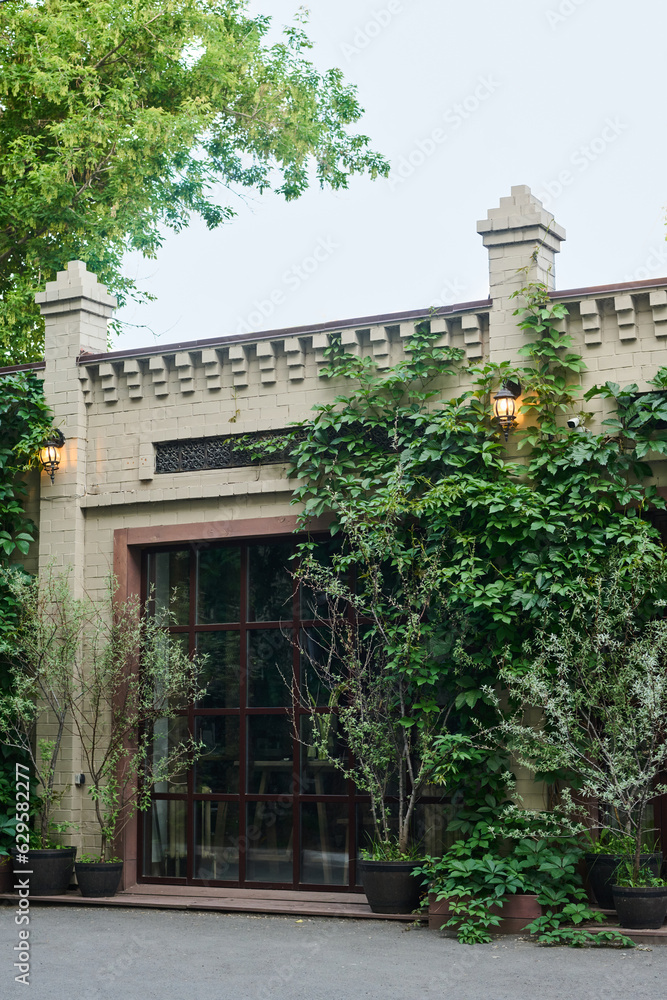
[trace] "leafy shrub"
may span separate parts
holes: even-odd
[[[526,928],[540,943],[580,945],[628,944],[628,939],[614,931],[593,933],[580,926],[587,921],[605,919],[589,906],[578,869],[584,851],[581,845],[580,826],[557,812],[535,813],[510,806],[499,814],[494,824],[484,821],[477,823],[466,839],[457,841],[442,859],[430,859],[417,870],[437,900],[448,900],[451,915],[442,928],[456,928],[459,941],[468,944],[491,941],[490,930],[500,925],[503,915],[490,909],[502,910],[506,897],[517,894],[535,894],[544,913]]]

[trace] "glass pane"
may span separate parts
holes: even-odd
[[[187,765],[180,763],[169,763],[169,757],[177,752],[178,745],[188,739],[188,725],[186,716],[178,716],[170,719],[157,719],[154,724],[154,737],[150,749],[149,764],[152,775],[158,775],[161,779],[154,782],[154,792],[159,793],[185,793],[187,789]]]
[[[340,733],[340,721],[337,715],[326,713],[301,718],[301,794],[328,795],[346,794],[347,782],[345,776],[330,760],[331,756],[344,761],[346,756],[345,746]]]
[[[178,711],[185,710],[188,706],[185,698],[174,693],[170,698],[165,699],[165,677],[178,658],[182,664],[183,658],[189,658],[189,636],[187,632],[175,633],[170,633],[165,630],[156,639],[151,666],[145,668],[154,670],[153,677],[155,698],[153,706],[157,712],[161,712],[167,705],[170,709]]]
[[[291,720],[286,716],[264,716],[247,716],[248,740],[247,783],[248,792],[255,794],[283,794],[292,792],[294,783],[293,766],[293,730]]]
[[[248,551],[248,570],[249,574],[248,597],[248,621],[272,621],[293,620],[293,604],[292,599],[294,584],[289,570],[293,544],[289,543],[250,545]]]
[[[180,550],[151,554],[149,579],[153,589],[153,595],[155,602],[155,614],[162,615],[169,611],[169,625],[185,625],[189,624],[190,598],[190,550]]]
[[[348,883],[349,835],[348,804],[316,803],[308,803],[301,806],[301,873],[300,878],[302,883],[343,885]]]
[[[144,854],[143,875],[151,877],[173,877],[182,878],[186,877],[186,802],[182,800],[154,800],[144,819]]]
[[[222,881],[237,881],[239,877],[239,804],[230,802],[196,801],[194,805],[195,827],[195,844],[194,877],[200,879]]]
[[[454,809],[450,803],[438,802],[434,803],[418,803],[415,808],[414,829],[414,841],[419,847],[422,854],[440,858],[452,845],[457,834],[448,830],[448,825],[454,817]],[[432,787],[435,795],[442,790]],[[429,794],[429,786],[424,791]]]
[[[304,705],[320,707],[333,706],[336,701],[335,691],[339,688],[338,679],[343,671],[340,659],[336,655],[330,656],[331,644],[331,631],[325,624],[301,630],[299,640],[301,652],[301,700]]]
[[[246,837],[247,847],[246,880],[251,881],[293,883],[293,851],[292,806],[279,802],[247,803],[247,824]]]
[[[377,839],[371,811],[369,803],[358,804],[356,811],[357,841],[357,858],[359,858],[361,849],[369,849]],[[394,807],[392,815],[390,812],[390,828],[395,836],[397,833],[397,828],[396,811]],[[358,868],[357,870],[357,885],[361,884]]]
[[[195,792],[207,794],[214,793],[230,794],[239,792],[239,718],[234,716],[196,716],[195,721],[195,738],[205,744],[206,749],[203,755],[196,760],[194,771]]]
[[[314,590],[309,585],[302,584],[300,594],[301,618],[305,620],[328,618],[328,603],[324,592]],[[333,554],[340,551],[342,542],[341,536],[335,536],[318,542],[313,553],[316,560],[324,566],[331,567]]]
[[[234,623],[240,621],[241,567],[240,547],[224,547],[199,551],[197,559],[197,623],[202,624]]]
[[[238,708],[240,703],[239,698],[240,674],[240,634],[235,631],[198,633],[197,637],[197,652],[208,656],[202,671],[202,681],[206,686],[206,696],[196,704],[203,708]]]
[[[411,827],[411,842],[422,853],[439,858],[452,844],[456,836],[454,832],[448,832],[448,824],[455,814],[455,810],[450,803],[441,801],[432,803],[421,802],[416,805]],[[365,803],[357,806],[357,851],[370,846],[376,838],[370,806]],[[395,805],[393,809],[394,815],[391,824],[395,834],[396,826]],[[427,791],[431,790],[438,791],[431,786],[427,786]],[[360,883],[359,875],[356,882]]]
[[[290,637],[292,632],[287,635],[276,629],[248,631],[248,667],[247,674],[248,686],[247,691],[249,707],[287,707],[291,704],[293,647]]]

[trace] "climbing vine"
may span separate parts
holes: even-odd
[[[25,513],[24,502],[27,491],[22,474],[35,464],[39,450],[51,426],[51,414],[44,400],[41,381],[31,372],[19,372],[0,376],[0,636],[11,631],[16,621],[17,605],[11,589],[7,584],[5,575],[11,561],[20,572],[20,556],[27,554],[30,544],[35,538],[35,526]],[[17,760],[24,760],[19,751],[3,745],[0,749],[0,857],[13,843],[15,819],[11,818],[15,811],[14,767]],[[6,665],[0,657],[0,692],[7,693],[10,687],[10,675]]]
[[[25,513],[24,503],[27,492],[23,474],[36,464],[39,450],[51,428],[51,413],[44,399],[41,380],[32,372],[18,372],[3,375],[0,379],[0,571],[22,555],[26,555],[30,544],[35,538],[35,526]],[[0,580],[0,632],[10,627],[14,619],[14,604],[9,591]]]
[[[494,683],[493,662],[508,651],[520,660],[523,642],[557,597],[561,604],[571,601],[584,575],[600,571],[613,548],[629,570],[642,552],[662,553],[658,532],[645,517],[650,508],[665,506],[652,483],[649,459],[667,452],[667,369],[659,370],[648,393],[606,382],[582,395],[580,375],[586,366],[564,330],[565,306],[552,301],[544,285],[530,284],[517,294],[516,320],[527,336],[520,363],[467,365],[461,350],[434,346],[435,336],[424,323],[409,342],[407,358],[384,371],[370,358],[346,354],[339,340],[332,339],[325,375],[342,387],[334,401],[316,406],[292,452],[291,474],[299,479],[293,500],[302,506],[301,529],[325,510],[333,514],[332,531],[343,539],[336,569],[356,572],[358,587],[374,579],[374,598],[401,604],[397,580],[408,571],[423,576],[429,558],[437,561],[428,616],[428,644],[424,661],[429,683],[455,687],[458,712],[480,711],[485,684]],[[510,461],[492,416],[492,394],[505,379],[520,380],[523,390],[518,460]],[[376,553],[373,572],[356,540],[388,522],[393,526],[393,544]],[[596,395],[607,401],[610,413],[597,434],[586,430],[584,405]],[[569,428],[565,418],[578,415],[580,426]],[[427,680],[419,676],[420,700]],[[460,382],[470,387],[456,395]]]

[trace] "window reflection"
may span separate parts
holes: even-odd
[[[179,743],[185,742],[188,738],[188,730],[187,719],[183,715],[167,719],[159,719],[154,722],[154,737],[150,750],[151,755],[150,766],[151,774],[159,776],[167,771],[169,758]],[[173,766],[171,775],[155,782],[153,790],[157,793],[174,793],[185,792],[187,788],[187,764],[184,762],[179,772]]]
[[[187,803],[183,800],[162,800],[154,800],[150,809],[145,816],[144,857],[143,872],[145,876],[181,878],[186,876],[186,827]]]
[[[301,793],[305,795],[335,795],[344,794],[347,790],[347,780],[344,773],[333,761],[338,760],[344,766],[347,754],[340,727],[338,715],[327,713],[316,713],[301,719]]]
[[[303,803],[301,809],[301,882],[308,884],[325,884],[342,885],[348,882],[349,830],[348,808],[346,803],[337,804],[327,803]]]
[[[196,716],[195,721],[195,737],[197,741],[203,743],[205,748],[203,753],[195,763],[195,791],[201,793],[235,793],[239,791],[239,760],[240,754],[239,731],[239,718],[234,716]]]
[[[290,572],[290,560],[293,550],[292,542],[287,543],[251,545],[248,549],[248,621],[284,621],[293,619],[293,600],[294,584]]]
[[[155,614],[164,618],[170,625],[187,625],[189,621],[190,599],[190,554],[188,549],[178,551],[151,553],[149,564],[149,579],[152,584]]]
[[[258,715],[247,717],[248,747],[247,778],[248,792],[258,794],[270,794],[277,795],[291,793],[294,785],[293,762],[293,730],[291,720],[285,715]]]
[[[206,694],[198,703],[199,708],[238,708],[240,687],[240,633],[235,631],[197,633],[197,652],[207,656],[202,672],[202,684],[206,686]]]
[[[292,674],[293,646],[291,640],[291,630],[287,635],[277,628],[248,631],[248,664],[247,673],[248,707],[285,707],[290,705],[292,696]]]
[[[195,805],[195,854],[194,877],[198,879],[217,881],[236,881],[239,877],[239,806],[235,802],[197,801]]]
[[[281,801],[269,802],[247,803],[247,880],[252,881],[293,883],[293,823],[292,806]]]
[[[235,623],[240,621],[241,565],[241,551],[239,547],[222,547],[199,551],[197,558],[197,624],[210,624]]]

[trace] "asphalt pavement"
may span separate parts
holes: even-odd
[[[516,938],[506,938],[489,945],[464,946],[433,931],[388,921],[262,916],[164,910],[73,907],[34,904],[30,914],[30,986],[14,982],[18,930],[12,906],[0,906],[0,998],[26,997],[32,1000],[376,1000],[624,1000],[665,1000],[667,996],[667,946],[637,950],[543,948]]]

